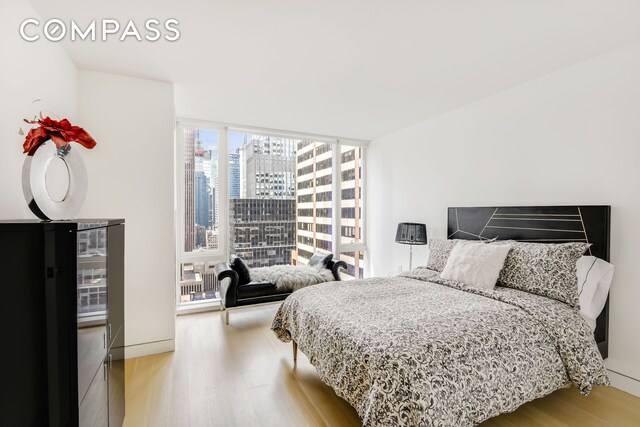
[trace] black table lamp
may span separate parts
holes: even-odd
[[[412,270],[412,249],[413,245],[423,245],[427,244],[427,233],[425,224],[415,223],[399,223],[397,229],[395,242],[410,245],[410,264],[409,269]]]

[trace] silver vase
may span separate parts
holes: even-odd
[[[33,156],[26,156],[22,171],[22,184],[24,197],[31,211],[39,218],[43,220],[65,220],[72,219],[78,214],[85,200],[87,191],[87,171],[84,163],[74,143],[58,149],[52,141],[47,141],[38,148]],[[58,201],[52,199],[47,188],[46,175],[51,162],[54,158],[59,158],[64,161],[68,174],[68,188],[62,200]]]

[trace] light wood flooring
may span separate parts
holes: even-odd
[[[126,365],[126,415],[124,427],[159,426],[360,426],[360,420],[355,410],[323,383],[304,355],[299,353],[297,366],[292,368],[292,345],[279,342],[269,328],[277,305],[230,312],[230,326],[224,326],[221,311],[177,317],[175,352],[127,360]],[[640,426],[640,398],[614,388],[601,387],[594,390],[589,397],[582,397],[574,388],[560,391],[522,406],[517,411],[488,420],[483,426]]]

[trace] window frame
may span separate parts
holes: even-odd
[[[358,252],[367,253],[367,208],[368,198],[366,194],[367,176],[367,151],[370,141],[334,137],[330,136],[240,125],[203,120],[197,120],[179,117],[176,119],[175,180],[175,218],[177,242],[176,249],[176,263],[179,268],[182,263],[193,263],[202,262],[206,263],[227,261],[229,257],[229,198],[230,190],[228,157],[229,153],[228,132],[242,132],[270,136],[311,140],[332,145],[332,192],[336,196],[332,198],[332,251],[337,258],[344,252]],[[218,132],[218,143],[219,223],[218,249],[189,252],[184,250],[185,227],[184,205],[185,201],[185,163],[184,128],[193,128]],[[360,147],[362,163],[361,185],[364,202],[361,206],[361,232],[360,243],[343,243],[341,233],[341,209],[342,195],[341,150],[342,146]],[[180,302],[180,271],[177,267],[176,276],[176,304],[179,313],[193,312],[193,306],[218,307],[218,299],[203,301]],[[368,269],[365,254],[365,276]]]

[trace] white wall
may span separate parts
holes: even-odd
[[[121,217],[126,219],[126,234],[125,301],[127,358],[157,352],[173,350],[175,334],[175,283],[176,277],[174,215],[174,113],[173,84],[82,70],[78,71],[78,122],[90,132],[98,144],[93,150],[83,152],[89,175],[89,189],[86,202],[79,217]]]
[[[611,261],[617,266],[611,293],[609,368],[640,380],[640,271],[637,267],[640,237],[640,69],[640,42],[513,88],[446,114],[401,130],[373,141],[369,151],[369,236],[372,274],[385,275],[402,265],[408,269],[408,247],[393,243],[395,228],[399,221],[426,222],[429,235],[446,237],[446,208],[450,206],[592,204],[612,204],[611,241]],[[616,385],[640,395],[640,382],[626,381],[612,373]],[[414,265],[424,264],[427,250],[423,247],[414,251]]]
[[[1,0],[0,5],[0,14],[3,23],[0,27],[0,52],[2,56],[0,71],[0,147],[2,151],[0,158],[0,219],[34,218],[24,200],[21,184],[21,171],[25,155],[21,153],[24,136],[17,135],[19,128],[27,129],[29,125],[22,122],[22,118],[31,118],[43,109],[43,114],[69,118],[72,122],[76,118],[77,104],[76,85],[77,71],[75,66],[60,46],[49,43],[29,43],[21,39],[17,29],[20,22],[27,17],[39,17],[27,0]],[[31,104],[36,99],[42,99],[41,103]]]
[[[45,40],[29,43],[20,38],[17,27],[24,18],[40,18],[27,0],[1,0],[0,15],[6,25],[0,26],[2,63],[0,73],[0,219],[35,218],[26,205],[21,191],[22,145],[24,137],[17,134],[20,127],[27,128],[22,119],[37,114],[42,109],[44,114],[61,118],[65,117],[89,130],[99,143],[94,150],[82,152],[89,174],[89,194],[79,217],[124,217],[126,221],[126,310],[128,357],[173,349],[175,332],[175,264],[173,180],[174,156],[174,104],[172,84],[78,70],[60,46]],[[42,103],[32,104],[34,99],[42,99]]]

